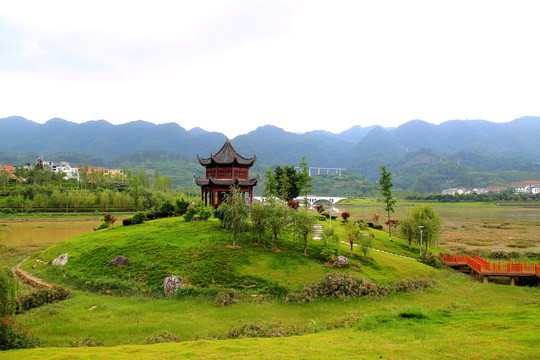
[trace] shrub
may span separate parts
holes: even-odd
[[[225,289],[219,293],[216,297],[215,302],[216,305],[225,306],[231,305],[232,304],[238,302],[238,296],[237,292],[233,289]]]
[[[446,264],[442,259],[441,257],[433,254],[434,253],[428,252],[430,253],[425,254],[423,260],[424,263],[431,266],[435,268],[446,268]]]
[[[316,205],[315,208],[319,214],[322,214],[324,211],[324,207],[321,205]]]
[[[176,211],[178,215],[182,215],[185,214],[190,203],[183,198],[180,199],[176,199]]]
[[[26,211],[26,213],[30,214],[35,212],[34,211],[32,208],[28,208]]]
[[[431,279],[425,280],[427,279],[414,279],[410,280],[402,280],[392,284],[392,289],[396,292],[410,292],[424,289],[429,287],[433,287],[437,285],[436,281]]]
[[[321,215],[328,219],[330,218],[330,214],[327,212],[322,212]]]
[[[123,219],[122,222],[123,226],[127,226],[132,225],[132,221],[131,218],[126,218],[128,219]]]
[[[146,220],[150,221],[158,218],[158,213],[153,211],[147,211],[146,213],[145,211]]]
[[[55,286],[51,288],[40,289],[28,294],[23,295],[18,299],[17,304],[17,313],[21,313],[28,310],[44,305],[67,299],[70,295],[70,291],[65,288],[59,286]]]
[[[0,268],[0,316],[9,315],[13,314],[15,311],[15,301],[17,294],[17,283],[10,269],[6,268]]]
[[[136,224],[140,224],[145,222],[146,220],[146,214],[143,212],[137,212],[136,215],[135,213],[131,219],[131,223],[135,225]]]
[[[33,335],[29,327],[25,327],[14,319],[11,315],[6,315],[0,322],[0,350],[21,349],[38,347],[40,344],[40,339],[34,336]]]
[[[181,339],[177,335],[166,330],[163,331],[146,338],[145,339],[143,343],[146,344],[169,343],[174,342],[179,342],[180,340]]]
[[[6,208],[2,210],[2,214],[15,214],[18,213],[14,210],[10,208]]]
[[[195,206],[190,206],[187,211],[184,215],[184,221],[189,222],[191,222],[197,213],[197,210]]]
[[[69,346],[78,348],[79,347],[100,347],[105,345],[101,342],[97,340],[92,337],[88,337],[86,338],[78,341],[74,341],[70,342]]]
[[[373,283],[365,279],[360,279],[350,274],[336,273],[332,273],[327,275],[318,283],[307,285],[299,292],[290,294],[286,297],[286,301],[303,302],[309,302],[321,298],[330,298],[328,297],[342,298],[366,296],[380,297],[388,295],[391,289],[387,286]]]
[[[164,217],[169,217],[173,215],[175,211],[174,207],[167,199],[161,206],[159,210],[163,218]]]
[[[317,219],[320,221],[326,221],[327,218],[325,216],[321,215],[317,215]]]
[[[199,215],[202,221],[207,221],[212,215],[212,208],[210,207],[202,207],[199,213]]]
[[[298,209],[299,205],[299,202],[297,201],[292,200],[287,203],[287,205],[293,209]]]
[[[108,228],[110,226],[107,223],[103,222],[101,222],[97,228],[97,230],[100,230]]]
[[[264,323],[246,323],[237,328],[234,328],[228,331],[225,337],[228,338],[257,338],[255,337],[263,338],[284,337],[296,335],[300,335],[304,332],[294,326],[281,323],[272,322]]]
[[[102,217],[102,221],[106,223],[108,227],[113,225],[116,221],[117,220],[114,216],[109,214],[105,214],[103,218]]]
[[[350,213],[346,211],[345,211],[341,213],[341,216],[343,220],[345,220],[349,219],[350,215]]]

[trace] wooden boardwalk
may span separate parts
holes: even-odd
[[[441,256],[448,266],[456,268],[468,268],[481,280],[486,283],[489,282],[489,277],[510,277],[511,285],[515,285],[519,278],[528,278],[536,279],[537,286],[540,286],[540,262],[531,264],[526,263],[521,263],[509,262],[505,264],[497,263],[492,263],[478,256],[458,255],[443,255]]]

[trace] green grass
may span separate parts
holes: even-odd
[[[241,289],[247,286],[256,293],[277,285],[284,291],[291,291],[306,283],[318,281],[329,271],[345,271],[376,281],[391,282],[410,277],[428,277],[434,275],[434,270],[423,264],[389,255],[372,252],[370,261],[366,261],[357,250],[351,261],[358,262],[358,268],[336,269],[326,266],[319,256],[321,241],[310,241],[308,251],[312,256],[302,256],[302,241],[293,238],[288,234],[280,235],[278,243],[282,252],[274,252],[265,247],[252,245],[253,237],[247,233],[239,237],[240,250],[227,247],[231,242],[231,233],[220,230],[219,222],[183,222],[178,217],[154,221],[141,225],[102,230],[74,238],[33,255],[33,259],[47,262],[64,253],[68,253],[69,263],[63,267],[55,267],[40,262],[28,261],[24,264],[24,269],[52,282],[68,285],[76,288],[102,292],[108,290],[124,293],[141,293],[148,292],[161,293],[161,286],[164,278],[171,275],[183,277],[191,284],[201,286],[219,285]],[[127,257],[132,264],[117,268],[107,266],[108,261],[119,255]],[[410,255],[403,242],[381,247]],[[348,254],[347,247],[342,244],[342,254]],[[336,223],[336,228],[340,229],[342,224]],[[380,232],[378,238],[384,235]],[[381,239],[378,244],[384,244]]]
[[[30,311],[18,317],[24,324],[30,326],[37,335],[43,338],[45,346],[66,346],[69,342],[91,336],[107,345],[134,344],[109,348],[50,348],[0,353],[0,358],[30,359],[43,357],[60,359],[85,358],[137,359],[142,358],[299,358],[316,359],[337,356],[345,358],[435,359],[471,359],[480,357],[484,359],[534,359],[540,357],[540,312],[539,289],[477,283],[468,276],[444,270],[439,276],[440,286],[416,293],[396,294],[381,299],[367,298],[348,300],[329,300],[300,304],[292,304],[274,300],[266,302],[244,302],[224,308],[215,306],[209,301],[190,299],[167,299],[159,300],[137,297],[116,297],[76,292],[72,299]],[[200,341],[190,341],[198,338],[225,334],[227,330],[246,322],[279,322],[321,332],[286,338]],[[144,338],[163,330],[176,333],[184,343],[141,346]],[[356,314],[360,318],[352,327],[329,331],[324,328],[348,314]]]

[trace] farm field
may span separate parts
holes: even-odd
[[[480,283],[468,276],[449,270],[438,270],[417,262],[374,251],[365,259],[356,248],[351,268],[337,270],[384,284],[420,277],[436,279],[438,286],[410,293],[393,293],[381,298],[365,297],[345,300],[333,299],[302,303],[286,302],[271,292],[281,289],[289,292],[321,279],[325,274],[336,270],[311,257],[300,255],[303,246],[290,235],[283,236],[278,244],[283,251],[276,253],[264,247],[252,245],[252,235],[244,234],[240,239],[241,249],[227,249],[231,234],[219,230],[218,222],[186,223],[176,217],[127,228],[119,227],[76,237],[70,240],[55,238],[42,242],[31,243],[11,238],[7,250],[1,256],[1,264],[12,266],[32,253],[24,268],[51,282],[59,283],[74,289],[70,299],[28,311],[16,317],[41,338],[45,348],[0,352],[0,359],[75,358],[205,358],[326,358],[337,356],[344,358],[422,359],[473,358],[480,351],[485,359],[534,359],[540,357],[540,302],[539,289]],[[438,252],[454,248],[536,252],[539,225],[534,221],[497,220],[463,216],[443,216],[443,229]],[[181,296],[167,299],[156,296],[163,275],[179,269],[189,277],[205,266],[208,256],[222,259],[212,273],[218,275],[193,277],[200,284],[246,288],[239,302],[225,307],[216,305],[207,295]],[[119,251],[140,264],[129,277],[119,277],[119,283],[132,287],[121,287],[108,293],[106,262]],[[410,252],[404,240],[397,236],[389,244],[386,231],[375,231],[374,248],[417,258],[417,244]],[[269,326],[291,336],[276,338],[233,338],[238,329],[251,324]],[[62,251],[69,251],[72,264],[61,272],[53,271],[31,259],[50,261]],[[339,204],[338,209],[350,211],[353,218],[369,219],[375,211],[382,213],[379,205],[364,206]],[[146,339],[164,332],[176,333],[179,343],[144,345]],[[69,345],[90,338],[100,341],[105,347],[73,348]],[[491,211],[492,206],[453,208],[457,212]],[[308,253],[317,254],[319,243],[311,241],[308,248]],[[522,242],[512,240],[510,233],[521,231]],[[35,225],[54,228],[54,222],[39,221]],[[408,205],[398,207],[396,218],[406,213]],[[202,247],[213,251],[201,257],[201,252],[191,250]],[[184,255],[177,257],[163,256],[166,252]],[[341,253],[348,254],[348,246],[342,244]],[[0,229],[10,226],[9,220],[2,222]],[[92,259],[105,258],[100,265]],[[336,220],[333,224],[340,231],[340,224]],[[178,242],[178,234],[182,234],[183,242]],[[79,276],[88,272],[88,279]],[[164,259],[158,267],[157,258]]]

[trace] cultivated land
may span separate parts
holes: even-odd
[[[25,268],[46,279],[75,289],[70,299],[26,312],[17,318],[41,337],[46,348],[0,352],[0,359],[69,358],[119,359],[158,358],[314,358],[319,358],[446,359],[534,359],[540,357],[540,294],[538,288],[530,288],[478,283],[469,276],[448,270],[436,270],[421,263],[374,251],[370,252],[370,259],[364,259],[356,248],[352,269],[337,269],[326,266],[316,255],[321,244],[313,240],[308,248],[309,258],[301,255],[302,243],[288,235],[281,237],[278,244],[283,251],[276,253],[264,247],[252,245],[253,236],[246,234],[240,238],[241,249],[226,248],[232,234],[220,230],[217,222],[185,223],[176,217],[130,227],[121,227],[80,236],[36,253],[25,264]],[[319,281],[325,274],[336,271],[349,272],[379,283],[389,283],[402,279],[428,277],[436,279],[439,286],[412,293],[395,293],[383,298],[363,298],[344,300],[320,300],[310,303],[285,303],[279,293],[297,290],[305,283]],[[156,298],[162,278],[175,273],[187,277],[194,285],[234,287],[244,293],[241,302],[225,307],[218,306],[206,295],[180,296],[170,299]],[[283,327],[294,328],[304,335],[283,338],[225,339],[229,331],[247,323],[278,323]],[[479,221],[477,226],[469,226],[476,218],[464,221],[466,225],[454,230],[450,222],[462,217],[444,218],[445,223],[440,246],[451,246],[444,236],[458,230],[473,237],[480,230],[495,231],[498,221]],[[408,256],[417,256],[417,246],[411,252],[399,235],[389,244],[386,231],[375,231],[376,238],[373,247]],[[338,207],[366,220],[376,212],[382,214],[379,202],[368,206],[357,204]],[[177,334],[182,343],[143,345],[144,339],[165,330]],[[69,252],[70,262],[61,270],[33,262],[35,258],[48,261],[64,252]],[[56,348],[91,336],[110,348]],[[2,262],[13,264],[37,249],[16,245]],[[106,264],[115,255],[125,255],[134,264],[127,272],[109,268]],[[529,233],[523,237],[534,236],[535,223],[509,221],[511,228],[525,227]],[[486,245],[489,249],[502,243],[495,241]],[[348,246],[342,245],[342,254],[348,254]],[[342,233],[338,221],[332,224]],[[485,236],[486,240],[505,236]],[[398,215],[407,211],[399,206]],[[485,223],[496,227],[481,227]]]

